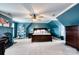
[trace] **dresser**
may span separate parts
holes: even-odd
[[[66,26],[66,45],[72,46],[73,47],[77,49],[78,51],[79,49],[79,26],[75,25],[76,26]]]

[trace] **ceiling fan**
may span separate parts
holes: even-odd
[[[44,18],[44,16],[42,15],[37,14],[33,14],[31,15],[33,19]]]
[[[36,13],[32,5],[33,4],[26,4],[28,5],[24,4],[23,5],[26,9],[26,6],[29,6],[29,8],[28,8],[30,13],[26,15],[26,19],[32,19],[30,20],[41,21],[44,17],[45,19],[45,16],[39,13]]]
[[[25,17],[28,19],[31,19],[33,21],[40,21],[46,17],[44,15],[40,15],[35,13],[31,14],[29,14]]]

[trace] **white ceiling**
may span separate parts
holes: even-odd
[[[31,14],[36,13],[34,14],[40,15],[44,15],[45,17],[41,20],[35,21],[38,22],[49,22],[51,18],[52,21],[54,16],[54,19],[56,15],[57,15],[67,8],[71,5],[73,4],[71,3],[0,3],[0,11],[7,13],[10,13],[12,16],[14,21],[21,22],[32,22],[32,20],[28,18],[30,17],[27,15]]]

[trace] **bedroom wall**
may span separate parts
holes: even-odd
[[[49,24],[49,26],[51,30],[52,35],[56,37],[61,37],[62,35],[65,39],[65,28],[58,20],[56,21],[51,21]]]
[[[14,33],[13,35],[15,39],[17,36],[17,22],[13,22],[14,26],[13,30],[15,31],[13,31]]]
[[[13,28],[9,27],[0,26],[0,35],[1,35],[6,32],[8,32],[12,33],[12,29]],[[0,14],[0,18],[3,18],[10,23],[10,25],[11,27],[12,19],[4,15]]]
[[[29,26],[28,31],[29,33],[33,33],[33,29],[36,28],[49,28],[49,27],[48,23],[32,23],[30,27]]]
[[[0,36],[3,34],[7,32],[12,33],[12,28],[6,27],[4,27],[0,26]]]
[[[72,8],[64,13],[58,17],[57,17],[60,22],[65,26],[78,25],[79,25],[79,3]]]

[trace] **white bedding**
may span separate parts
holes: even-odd
[[[35,30],[33,34],[34,35],[49,35],[51,34],[47,32],[49,31],[47,31],[43,29],[44,30]]]

